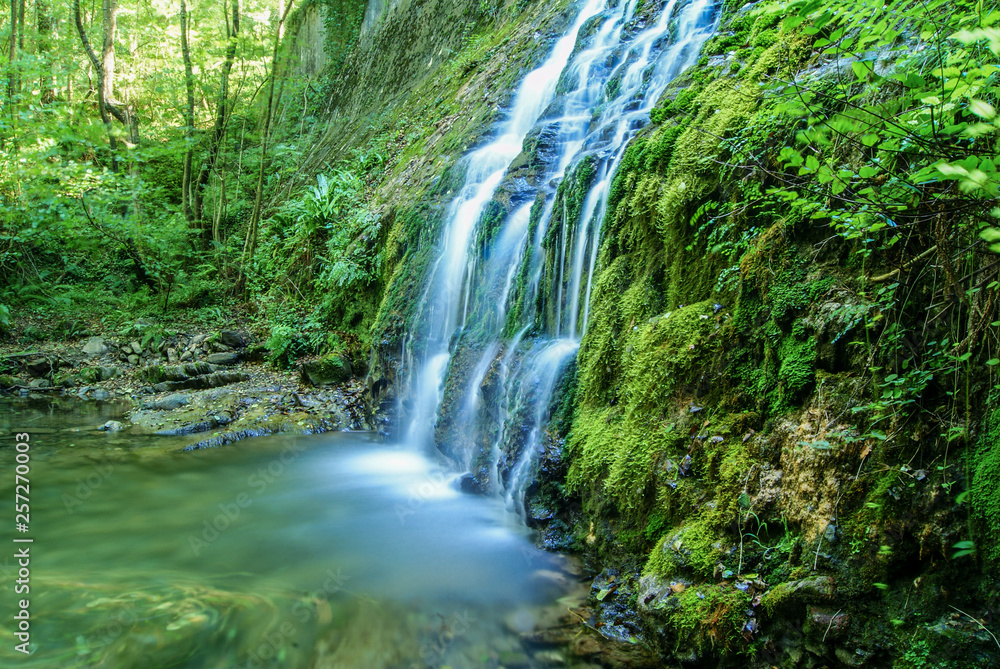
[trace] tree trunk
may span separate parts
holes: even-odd
[[[114,44],[117,32],[116,28],[118,7],[117,0],[103,0],[102,55],[98,58],[89,40],[82,22],[79,0],[73,0],[74,20],[84,48],[92,67],[98,74],[98,105],[101,118],[107,128],[112,156],[112,170],[117,172],[118,152],[117,134],[113,126],[112,117],[122,123],[128,130],[128,140],[133,146],[139,143],[138,125],[138,117],[130,106],[114,101],[114,89],[115,67]]]
[[[117,0],[103,0],[102,12],[103,24],[102,34],[103,38],[101,64],[101,81],[103,96],[106,101],[114,100],[115,59],[114,46],[117,30],[117,15],[118,9]]]
[[[38,53],[40,57],[42,69],[39,80],[40,100],[43,105],[51,104],[55,98],[55,89],[53,76],[52,65],[49,59],[51,50],[51,43],[53,28],[53,21],[49,0],[35,0],[36,16],[36,28],[38,39]]]
[[[255,194],[254,205],[244,247],[244,268],[251,262],[256,250],[258,229],[261,213],[265,167],[267,160],[269,133],[273,111],[275,86],[279,63],[279,54],[280,42],[284,24],[295,0],[289,0],[277,27],[273,47],[271,74],[269,85],[268,103],[262,140],[261,155]]]
[[[25,14],[25,0],[19,0],[19,10],[17,18],[18,20],[18,48],[22,53],[24,52]]]
[[[108,133],[110,150],[112,158],[111,163],[111,171],[117,171],[117,141],[108,108],[108,99],[105,94],[108,88],[105,82],[105,72],[102,61],[98,60],[84,28],[81,15],[79,0],[74,0],[73,7],[76,26],[86,53],[98,77],[98,83],[97,88],[99,113]],[[107,38],[108,32],[105,27],[105,48],[107,45]],[[113,68],[113,48],[112,50],[111,64]],[[109,0],[105,0],[106,6]]]
[[[191,198],[192,167],[194,124],[194,78],[188,39],[188,13],[185,0],[181,0],[180,18],[182,55],[185,72],[185,82],[187,102],[184,112],[184,121],[185,125],[184,134],[186,145],[182,181],[182,207],[185,218],[190,222],[198,220],[193,214]]]
[[[11,32],[9,42],[9,71],[7,97],[10,108],[12,111],[14,103],[17,86],[17,68],[16,63],[17,59],[18,9],[18,5],[17,0],[11,0],[10,4],[11,14]]]
[[[232,21],[231,26],[227,24],[227,32],[228,44],[223,65],[215,121],[205,161],[202,165],[193,190],[193,200],[196,216],[200,221],[203,216],[203,193],[208,184],[211,173],[217,162],[229,115],[228,96],[230,74],[233,66],[237,49],[240,24],[240,9],[239,0],[232,0]]]

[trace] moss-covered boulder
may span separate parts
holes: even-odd
[[[335,353],[318,359],[303,361],[301,365],[301,377],[303,382],[316,386],[332,385],[341,383],[353,377],[353,370],[350,360],[345,356],[339,353]]]

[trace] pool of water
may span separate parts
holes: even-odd
[[[106,420],[121,419],[126,406],[70,400],[6,400],[0,403],[0,491],[6,547],[0,553],[0,617],[0,665],[31,667],[492,667],[525,659],[516,634],[558,598],[579,596],[579,587],[563,571],[565,558],[537,551],[519,520],[505,511],[501,500],[461,494],[445,464],[404,445],[385,444],[365,433],[262,437],[217,449],[182,452],[180,439],[97,431]],[[14,555],[14,432],[31,434],[31,526],[31,558],[30,595],[14,595]],[[21,596],[30,598],[31,655],[20,654],[9,622]]]

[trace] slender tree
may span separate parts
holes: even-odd
[[[40,100],[43,105],[51,104],[55,98],[52,67],[50,57],[52,45],[53,19],[51,7],[48,0],[35,0],[36,16],[36,29],[38,40],[37,50],[42,62],[39,82]]]
[[[98,78],[97,86],[98,108],[100,116],[107,130],[112,158],[111,166],[113,171],[117,169],[116,157],[117,151],[117,141],[109,113],[109,106],[107,92],[108,88],[105,82],[105,71],[102,60],[98,59],[90,42],[83,24],[79,0],[74,0],[73,6],[75,23],[85,51]]]
[[[17,0],[11,0],[10,4],[11,14],[11,30],[9,42],[9,61],[8,84],[7,96],[9,108],[12,110],[14,105],[17,86],[17,56],[18,34],[18,4]]]
[[[226,23],[227,45],[221,75],[215,120],[205,160],[202,164],[193,192],[193,200],[196,216],[200,221],[203,217],[203,193],[208,184],[211,173],[215,168],[230,112],[229,100],[229,81],[237,50],[240,21],[240,0],[232,0],[232,8],[231,23]]]
[[[194,146],[194,90],[195,86],[188,35],[188,12],[185,0],[181,0],[180,19],[180,32],[182,55],[185,73],[186,103],[184,114],[184,121],[185,125],[184,134],[186,145],[182,181],[182,207],[184,215],[189,222],[194,221],[198,219],[192,207],[192,166]]]
[[[24,48],[25,18],[25,0],[19,0],[19,4],[17,17],[18,25],[18,48],[23,54]]]
[[[267,163],[269,134],[274,105],[274,95],[278,69],[280,44],[285,21],[292,8],[294,0],[289,0],[279,20],[275,33],[273,45],[271,73],[269,84],[268,102],[262,139],[261,155],[255,192],[254,204],[244,246],[244,267],[251,262],[256,250],[258,229],[261,213],[265,167]]]
[[[114,99],[115,65],[115,53],[114,46],[117,33],[117,21],[118,7],[117,0],[103,0],[102,9],[102,38],[101,73],[101,82],[104,100],[109,101]]]
[[[138,120],[134,111],[114,99],[115,58],[114,53],[114,43],[116,38],[118,5],[116,0],[103,0],[102,13],[102,57],[98,59],[83,25],[79,0],[74,0],[73,5],[75,23],[84,49],[93,68],[98,74],[98,107],[101,118],[107,129],[112,157],[112,169],[117,170],[118,141],[112,122],[112,117],[118,120],[128,129],[130,142],[134,145],[138,144]]]

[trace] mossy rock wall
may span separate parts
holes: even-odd
[[[808,219],[772,192],[783,183],[779,150],[794,141],[803,121],[783,114],[772,84],[817,72],[809,35],[781,28],[781,4],[727,9],[723,27],[706,45],[701,62],[676,80],[652,113],[653,123],[631,142],[611,187],[588,328],[581,344],[573,413],[562,453],[568,462],[566,509],[580,508],[575,537],[596,571],[612,567],[623,575],[597,597],[609,611],[621,606],[641,613],[645,641],[666,657],[700,666],[818,666],[971,667],[1000,657],[989,635],[949,607],[953,605],[997,621],[996,543],[1000,538],[1000,463],[995,413],[982,431],[974,420],[993,405],[987,367],[970,368],[968,379],[928,372],[951,327],[926,316],[935,290],[931,274],[898,276],[897,250],[863,257],[830,230],[829,221]]]

